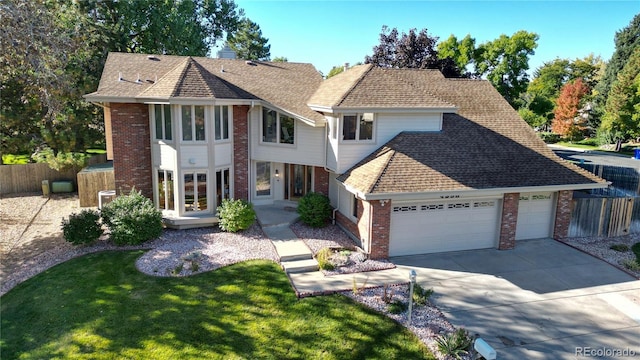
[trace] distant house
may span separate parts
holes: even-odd
[[[242,198],[259,205],[281,200],[296,200],[312,191],[327,194],[336,210],[335,221],[352,234],[373,258],[422,253],[485,248],[512,249],[518,240],[548,237],[562,238],[567,234],[573,190],[607,187],[603,180],[556,157],[487,81],[446,79],[437,70],[384,69],[361,64],[325,81],[311,64],[135,54],[110,53],[97,91],[85,96],[87,100],[104,107],[108,157],[113,159],[117,190],[139,189],[162,210],[169,227],[205,226],[216,222],[216,207],[225,198]]]

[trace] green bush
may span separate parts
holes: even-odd
[[[539,132],[538,134],[543,141],[548,144],[551,144],[559,142],[561,140],[561,136],[557,134],[549,132]]]
[[[221,205],[217,208],[219,221],[219,226],[222,230],[230,232],[235,232],[249,228],[255,222],[256,215],[252,204],[242,200],[224,199]]]
[[[434,293],[433,289],[425,289],[421,286],[419,284],[415,284],[414,286],[414,290],[412,296],[413,302],[417,305],[424,305],[428,303],[430,296]]]
[[[65,240],[75,245],[91,243],[96,241],[103,233],[100,221],[100,216],[97,211],[84,209],[79,213],[71,214],[68,219],[62,219],[62,225],[63,235]]]
[[[331,256],[333,255],[333,251],[329,248],[323,248],[317,253],[316,254],[316,259],[318,263],[319,268],[322,270],[332,270],[336,267],[334,265],[330,260]]]
[[[104,206],[101,211],[103,222],[110,230],[110,237],[113,242],[118,245],[136,245],[155,238],[161,235],[163,227],[162,224],[162,214],[149,199],[145,197],[138,191],[132,190],[129,195],[120,196]]]
[[[625,244],[614,244],[609,247],[609,248],[615,251],[620,252],[625,252],[629,251],[629,247]]]
[[[472,341],[468,333],[465,329],[461,328],[454,332],[446,335],[442,335],[437,338],[436,342],[438,349],[441,353],[455,357],[457,359],[461,359],[462,355],[466,355],[471,345]]]
[[[598,146],[599,144],[597,139],[593,138],[586,138],[576,142],[576,144],[584,145],[589,146]]]
[[[298,204],[297,211],[300,215],[301,221],[312,227],[321,227],[326,225],[328,219],[330,219],[332,210],[329,198],[322,194],[311,192],[301,198]]]
[[[408,304],[399,300],[395,300],[387,305],[387,310],[392,314],[399,314],[407,310],[408,306]]]
[[[631,248],[631,249],[634,254],[635,254],[637,263],[640,264],[640,242],[633,244]]]

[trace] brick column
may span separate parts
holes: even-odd
[[[370,255],[371,259],[385,259],[389,257],[390,224],[390,220],[392,204],[390,200],[383,204],[378,199],[367,203],[370,210],[371,223],[371,227],[369,236],[371,249]]]
[[[329,172],[322,167],[315,166],[313,172],[314,170],[314,192],[323,194],[329,196]]]
[[[571,219],[572,209],[572,205],[573,191],[568,190],[558,192],[558,197],[557,201],[555,222],[554,227],[554,231],[553,235],[554,239],[562,239],[568,236],[569,227]]]
[[[515,246],[515,237],[516,233],[519,199],[519,193],[510,193],[504,194],[500,230],[500,235],[498,249],[502,250],[513,249]]]
[[[133,188],[140,191],[146,197],[153,199],[151,148],[151,137],[149,125],[149,105],[133,103],[110,103],[112,147],[113,151],[113,161],[116,192],[127,194]]]
[[[248,143],[249,139],[248,128],[248,112],[250,108],[248,105],[233,105],[233,157],[234,171],[233,175],[234,193],[233,198],[238,199],[249,200],[249,164]]]

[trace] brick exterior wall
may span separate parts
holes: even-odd
[[[371,248],[370,259],[385,259],[389,257],[390,226],[391,212],[392,205],[390,200],[383,205],[382,205],[380,201],[375,200],[368,203],[371,210],[371,232],[370,236],[371,240]]]
[[[233,198],[238,199],[249,200],[249,163],[248,144],[249,140],[248,127],[248,112],[250,108],[248,105],[233,105],[233,157],[234,171],[233,175],[234,191]]]
[[[147,197],[153,200],[151,149],[150,141],[151,137],[149,123],[149,106],[144,104],[128,103],[110,103],[111,119],[111,132],[113,149],[115,186],[117,192],[127,194],[134,187]]]
[[[517,223],[519,200],[519,193],[506,193],[503,198],[503,206],[501,218],[500,233],[498,249],[502,250],[513,249],[515,246],[515,240]]]
[[[322,167],[314,167],[314,192],[320,193],[329,196],[329,172]]]
[[[558,193],[556,212],[555,222],[553,235],[554,239],[561,239],[566,238],[568,234],[571,217],[572,209],[572,205],[573,191],[565,190]]]

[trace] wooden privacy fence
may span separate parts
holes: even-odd
[[[107,163],[95,164],[87,167],[77,174],[79,205],[81,207],[95,207],[99,205],[99,192],[105,190],[115,190],[115,180],[112,161]]]
[[[75,183],[76,175],[79,170],[70,170],[62,172],[50,169],[48,165],[43,163],[32,163],[34,164],[12,165],[0,165],[0,195],[7,194],[19,193],[38,192],[42,191],[42,180],[48,180],[50,182],[60,180],[71,180]],[[99,154],[91,157],[88,161],[89,165],[106,162],[106,154]]]
[[[604,197],[587,197],[583,198],[574,198],[572,215],[568,234],[570,237],[589,236],[603,236],[612,237],[625,235],[633,233],[640,233],[640,197],[602,198]]]

